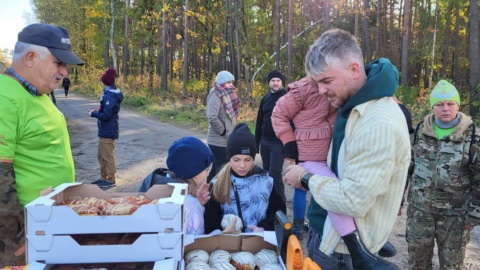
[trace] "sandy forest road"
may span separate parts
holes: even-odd
[[[122,108],[120,115],[120,138],[116,141],[115,150],[117,165],[117,186],[108,190],[108,192],[132,192],[136,191],[144,177],[154,169],[158,167],[166,167],[165,163],[168,147],[176,140],[184,136],[194,136],[206,142],[207,135],[155,121],[126,109]],[[57,107],[66,117],[69,131],[76,172],[76,181],[88,183],[99,178],[99,167],[97,159],[97,148],[98,142],[96,120],[88,115],[88,109],[95,109],[98,105],[98,100],[92,100],[71,92],[68,99],[64,98],[63,89],[55,91],[57,99]],[[396,247],[398,251],[397,255],[390,259],[403,269],[408,269],[407,259],[408,261],[407,245],[405,240],[406,206],[403,207],[403,215],[398,218],[389,239]],[[480,226],[477,226],[472,232],[471,240],[467,247],[464,269],[480,270]],[[292,209],[293,189],[286,185],[287,209]],[[306,239],[309,237],[305,233],[302,245],[305,249]],[[439,269],[438,260],[435,259],[434,269]],[[288,216],[292,221],[292,211],[288,211]],[[255,162],[260,164],[260,157]]]

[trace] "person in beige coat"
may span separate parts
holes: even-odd
[[[207,143],[214,156],[214,161],[213,166],[207,180],[209,182],[220,170],[223,165],[228,161],[226,153],[227,139],[236,125],[240,100],[236,94],[233,83],[235,79],[233,75],[227,71],[220,71],[217,75],[214,83],[207,98],[207,116],[208,120]]]

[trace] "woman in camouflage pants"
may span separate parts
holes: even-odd
[[[414,138],[412,159],[414,168],[411,172],[411,179],[408,197],[407,239],[409,252],[409,265],[411,269],[432,269],[432,260],[435,241],[438,247],[438,254],[441,269],[462,269],[466,246],[470,238],[470,232],[474,226],[480,224],[480,162],[475,159],[479,154],[479,137],[474,134],[475,127],[468,116],[459,112],[460,98],[458,92],[454,86],[443,80],[436,85],[429,100],[433,113],[426,116],[417,128]]]

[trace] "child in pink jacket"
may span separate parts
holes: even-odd
[[[319,93],[317,84],[307,77],[287,85],[287,93],[281,98],[277,102],[272,114],[272,124],[277,137],[281,140],[284,145],[284,156],[292,165],[297,163],[310,173],[324,172],[327,171],[331,173],[326,163],[327,157],[336,117],[337,109],[330,105],[327,97]],[[303,239],[302,232],[302,227],[304,223],[306,204],[306,191],[301,189],[296,188],[294,193],[293,204],[293,209],[294,219],[292,231],[299,239]],[[293,123],[294,129],[292,127],[291,123]]]

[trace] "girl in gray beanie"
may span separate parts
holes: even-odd
[[[207,113],[208,123],[207,142],[209,147],[214,155],[214,163],[208,180],[209,182],[227,161],[226,153],[227,139],[236,124],[240,100],[237,95],[233,83],[235,80],[234,76],[229,72],[224,70],[219,72],[207,98]]]

